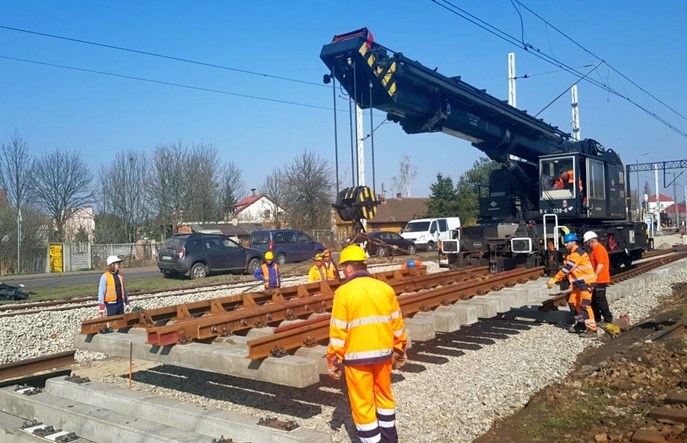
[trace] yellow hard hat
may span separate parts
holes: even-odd
[[[340,256],[339,263],[342,264],[349,262],[364,262],[367,258],[365,251],[361,247],[357,245],[350,245],[343,249]]]
[[[332,254],[331,253],[329,249],[325,249],[323,252],[323,257],[328,257]]]
[[[321,253],[317,253],[316,255],[315,253],[314,260],[317,261],[322,261],[323,259],[323,255]]]
[[[265,254],[265,259],[268,260],[272,260],[274,259],[274,255],[272,251],[267,251]]]

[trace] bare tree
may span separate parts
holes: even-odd
[[[285,169],[285,189],[284,200],[290,225],[304,230],[325,229],[331,229],[331,199],[333,176],[332,169],[328,162],[312,152],[306,151],[294,159]]]
[[[32,194],[36,204],[50,216],[56,225],[56,241],[64,241],[65,237],[64,227],[67,221],[80,209],[91,205],[94,200],[93,192],[91,188],[92,176],[91,170],[80,158],[76,152],[56,150],[52,152],[43,154],[34,164],[32,171]]]
[[[402,194],[405,194],[406,197],[410,197],[411,187],[412,183],[417,175],[417,167],[411,164],[411,157],[408,155],[404,155],[401,160],[398,175],[392,178],[392,184],[396,191]]]
[[[8,203],[18,209],[22,207],[26,202],[30,188],[30,174],[32,160],[27,143],[15,132],[7,144],[3,144],[0,148],[0,188],[3,188],[6,192]]]
[[[285,173],[279,168],[274,168],[271,174],[266,177],[260,188],[260,192],[264,194],[271,201],[270,206],[269,222],[277,228],[281,227],[282,221],[284,221],[284,212],[282,212],[285,208]]]
[[[241,169],[232,161],[228,161],[224,166],[221,172],[220,185],[220,193],[219,198],[221,213],[224,219],[229,219],[232,212],[233,207],[245,192],[245,186],[242,177]]]
[[[186,205],[185,219],[203,222],[217,220],[220,216],[219,194],[220,190],[218,160],[217,150],[213,145],[200,144],[191,148],[185,167],[185,171],[188,181],[186,189]]]
[[[158,210],[158,221],[166,234],[174,233],[181,222],[185,211],[188,179],[186,175],[186,162],[189,156],[189,149],[179,140],[176,144],[160,145],[155,149],[153,156],[153,176],[149,183],[149,193],[151,201]]]
[[[99,177],[102,198],[103,212],[111,214],[123,221],[127,242],[134,242],[137,238],[136,229],[143,224],[148,214],[148,190],[146,184],[148,177],[148,166],[146,154],[139,151],[129,150],[125,152],[118,152],[113,159],[101,167]]]

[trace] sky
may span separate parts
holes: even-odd
[[[235,70],[213,68],[0,28],[0,143],[8,141],[15,131],[29,143],[30,151],[37,155],[59,148],[77,151],[95,171],[121,150],[133,149],[151,153],[157,145],[176,142],[213,144],[223,160],[231,160],[242,169],[246,188],[259,188],[266,176],[308,149],[334,165],[333,89],[321,84],[326,68],[319,57],[320,49],[335,36],[366,26],[373,32],[376,41],[448,76],[460,75],[463,80],[505,101],[508,95],[507,52],[515,52],[517,76],[517,95],[518,107],[534,115],[579,79],[531,55],[537,50],[585,73],[598,64],[589,77],[615,90],[687,134],[687,92],[684,24],[687,20],[687,1],[669,0],[651,3],[637,0],[603,2],[588,0],[571,1],[519,0],[526,6],[599,58],[595,58],[511,0],[451,0],[457,6],[534,48],[528,51],[504,41],[430,0],[320,2],[125,0],[115,2],[0,0],[0,26],[107,44],[229,67]],[[662,124],[635,105],[584,80],[579,85],[581,133],[618,152],[626,164],[687,159],[686,137]],[[378,191],[395,192],[390,184],[406,154],[418,171],[411,188],[411,197],[428,196],[438,173],[456,180],[483,154],[465,141],[443,134],[406,135],[397,124],[387,123],[375,130],[375,180]],[[347,100],[338,96],[339,168],[343,186],[350,185],[351,167]],[[539,115],[546,121],[570,132],[570,93],[566,93]],[[8,57],[221,91],[212,92],[17,61]],[[611,70],[610,65],[679,113],[674,113]],[[366,183],[372,184],[372,162],[368,144],[366,157]],[[385,119],[379,110],[373,114],[375,127]],[[653,175],[640,174],[640,184],[649,179],[653,189]],[[687,172],[676,180],[682,186],[687,185]],[[366,111],[364,135],[371,131]]]

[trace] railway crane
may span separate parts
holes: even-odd
[[[367,28],[337,36],[322,48],[320,57],[330,70],[329,76],[335,78],[361,108],[374,108],[387,113],[387,119],[399,124],[407,134],[441,132],[466,140],[502,166],[490,174],[488,188],[480,194],[477,226],[464,226],[453,241],[443,242],[442,248],[452,266],[489,265],[494,273],[520,266],[546,266],[550,270],[558,269],[563,258],[562,236],[568,232],[581,233],[593,229],[608,248],[612,267],[626,265],[641,257],[649,242],[645,223],[629,221],[626,208],[627,195],[625,169],[617,153],[592,139],[575,140],[567,133],[510,105],[463,81],[458,76],[448,77],[375,42]]]

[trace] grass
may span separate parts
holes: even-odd
[[[541,420],[537,421],[531,421],[528,427],[523,430],[530,438],[541,438],[545,441],[555,441],[551,439],[556,437],[558,433],[570,433],[582,427],[587,426],[597,420],[604,406],[596,402],[586,401],[577,401],[556,406],[552,408],[548,405],[544,404],[537,405]]]

